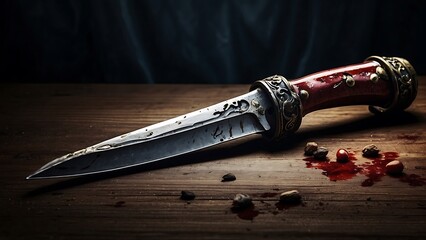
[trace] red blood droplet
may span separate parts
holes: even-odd
[[[347,162],[349,159],[349,154],[347,150],[343,149],[339,149],[336,153],[336,161],[342,163]]]

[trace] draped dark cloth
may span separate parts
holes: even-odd
[[[212,0],[202,1],[191,0],[171,1],[160,0],[146,1],[74,1],[70,0],[52,1],[41,0],[21,1],[14,0],[1,2],[2,23],[0,75],[6,82],[91,82],[114,83],[248,83],[277,73],[291,79],[321,70],[361,62],[370,55],[398,56],[406,58],[413,64],[419,74],[426,74],[425,47],[425,1],[406,0],[402,1],[379,0],[347,1],[334,0],[324,1],[277,1],[273,0],[253,1]]]

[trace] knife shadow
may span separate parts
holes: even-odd
[[[307,130],[303,130],[281,141],[267,141],[259,136],[248,137],[250,139],[241,139],[231,142],[195,152],[139,166],[109,172],[90,175],[63,179],[57,179],[57,182],[37,188],[24,194],[25,198],[33,197],[51,192],[57,191],[111,178],[132,174],[173,167],[190,164],[199,163],[248,155],[261,149],[268,152],[285,151],[292,148],[296,145],[311,139],[319,138],[328,135],[343,133],[349,133],[369,129],[377,129],[400,125],[410,125],[423,122],[425,117],[412,112],[403,112],[396,115],[385,114],[379,115],[372,115],[352,120],[338,121],[322,125],[312,127]],[[46,180],[34,180],[37,181],[48,181]]]

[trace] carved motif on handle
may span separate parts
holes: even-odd
[[[275,107],[274,109],[276,117],[275,121],[275,125],[273,129],[272,135],[268,137],[275,139],[279,139],[288,134],[295,132],[300,126],[302,118],[302,107],[301,102],[299,96],[295,91],[292,85],[282,76],[276,75],[257,81],[252,85],[251,89],[260,88],[267,92],[274,103]]]

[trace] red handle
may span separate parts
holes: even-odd
[[[337,68],[320,72],[290,81],[293,86],[300,97],[303,108],[303,115],[317,110],[334,107],[352,105],[364,105],[385,106],[391,102],[393,98],[392,93],[392,82],[384,80],[384,75],[376,73],[384,70],[380,64],[374,61],[369,61],[364,63]]]
[[[370,111],[377,113],[388,112],[394,112],[403,110],[410,106],[417,94],[417,82],[415,78],[416,73],[411,64],[406,59],[395,57],[382,57],[372,56],[362,63],[328,70],[309,75],[292,81],[288,81],[282,76],[273,76],[256,82],[252,85],[252,89],[256,88],[260,88],[267,92],[274,105],[273,115],[275,118],[272,122],[272,130],[267,133],[267,137],[278,139],[289,133],[296,131],[299,127],[303,116],[313,111],[333,107],[352,105],[370,105]]]

